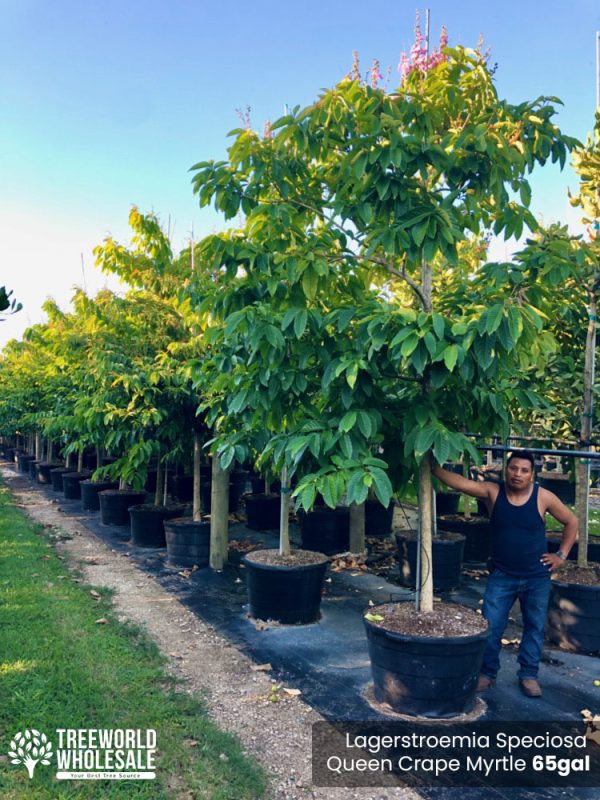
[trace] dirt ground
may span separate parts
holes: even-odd
[[[312,787],[311,782],[311,725],[323,718],[293,692],[294,686],[282,687],[277,693],[279,701],[274,703],[271,698],[274,680],[249,658],[162,588],[153,577],[139,570],[125,554],[116,552],[84,527],[78,518],[61,513],[59,500],[48,499],[38,490],[22,486],[21,476],[8,467],[2,467],[2,473],[18,504],[35,521],[44,525],[53,536],[57,554],[73,572],[73,580],[80,572],[85,582],[114,590],[114,606],[119,618],[144,627],[168,660],[168,671],[181,682],[181,690],[203,694],[211,717],[221,728],[238,735],[247,754],[258,759],[272,778],[269,798],[276,800],[300,800],[304,798],[326,798],[330,800],[416,800],[420,795],[409,789],[338,789]],[[189,793],[179,794],[175,786],[173,797],[179,800],[193,800]]]

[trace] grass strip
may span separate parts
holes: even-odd
[[[56,556],[43,527],[32,522],[18,509],[6,487],[0,487],[0,790],[2,800],[94,798],[124,798],[240,800],[265,796],[266,774],[243,753],[239,741],[216,727],[208,718],[202,699],[176,690],[175,681],[164,672],[164,659],[153,642],[142,630],[118,622],[112,610],[110,590],[95,588],[98,598],[89,593],[93,587],[74,582],[75,577]],[[45,733],[57,748],[57,728],[157,730],[156,780],[56,781],[56,758],[48,766],[37,764],[31,781],[23,765],[12,765],[7,757],[10,741],[17,732],[34,729]],[[96,624],[99,618],[107,619],[109,624]]]

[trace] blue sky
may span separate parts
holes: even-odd
[[[200,210],[190,188],[189,166],[200,160],[224,156],[228,131],[239,125],[235,109],[250,106],[253,127],[262,131],[265,121],[280,116],[286,103],[306,105],[350,71],[353,49],[358,50],[364,72],[377,56],[383,69],[392,66],[392,85],[397,84],[399,54],[412,44],[415,5],[333,0],[227,2],[134,0],[87,3],[69,1],[0,0],[3,23],[0,33],[0,229],[1,279],[26,306],[20,314],[0,324],[0,344],[41,318],[40,305],[49,294],[66,306],[73,286],[82,284],[81,253],[88,290],[94,291],[108,280],[94,268],[91,251],[109,232],[122,241],[128,240],[127,213],[133,203],[143,211],[154,210],[171,227],[177,247],[183,246],[193,226],[196,238],[224,225],[211,210]],[[559,96],[565,104],[557,120],[565,132],[583,139],[592,126],[595,101],[595,31],[600,29],[600,11],[596,0],[494,3],[468,2],[443,3],[431,1],[432,39],[437,40],[442,22],[447,25],[451,44],[476,45],[481,32],[492,50],[491,63],[498,63],[496,78],[500,94],[513,103],[547,94]],[[569,209],[565,189],[577,187],[572,172],[549,168],[533,176],[533,210],[548,222],[558,219],[576,224],[577,213]],[[501,245],[497,257],[510,252]]]

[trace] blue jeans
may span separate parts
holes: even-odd
[[[545,618],[547,613],[551,582],[550,577],[520,578],[511,576],[495,568],[489,575],[482,612],[489,625],[489,635],[483,658],[481,672],[491,678],[495,678],[500,666],[501,639],[507,625],[510,609],[518,597],[523,620],[523,633],[518,656],[519,667],[518,679],[536,678],[543,647]]]

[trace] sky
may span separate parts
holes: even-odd
[[[228,131],[241,125],[235,110],[249,108],[253,127],[258,131],[284,112],[284,106],[309,105],[324,87],[331,87],[349,72],[357,49],[363,74],[377,57],[384,73],[392,67],[390,87],[397,85],[399,54],[413,43],[415,3],[366,3],[362,0],[304,0],[303,4],[276,0],[209,2],[202,0],[106,0],[82,4],[81,0],[0,0],[0,265],[0,280],[24,306],[22,311],[0,323],[0,346],[43,318],[41,304],[51,295],[66,309],[75,286],[83,286],[92,294],[105,285],[118,289],[118,281],[96,269],[92,251],[108,234],[127,244],[131,234],[126,221],[132,204],[144,212],[154,211],[171,233],[176,252],[187,243],[193,230],[195,240],[227,225],[212,209],[200,209],[191,189],[189,167],[200,160],[225,158]],[[564,102],[556,121],[564,132],[583,140],[593,126],[596,91],[595,34],[600,28],[600,5],[596,0],[484,2],[430,2],[432,44],[438,39],[442,23],[447,25],[450,43],[475,47],[481,33],[497,68],[495,75],[500,96],[513,103],[553,94]],[[546,223],[561,220],[578,232],[578,211],[569,207],[566,189],[576,190],[577,182],[572,170],[549,166],[532,175],[532,211]],[[510,257],[511,242],[494,244],[493,258]]]

